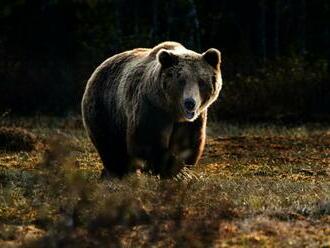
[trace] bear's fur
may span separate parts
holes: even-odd
[[[148,170],[163,177],[168,177],[177,174],[184,165],[196,165],[204,149],[207,114],[207,109],[217,98],[222,85],[220,66],[220,52],[212,48],[201,54],[187,49],[177,42],[164,42],[151,49],[140,48],[124,52],[113,56],[106,60],[97,68],[88,81],[82,102],[82,113],[84,125],[104,164],[104,175],[121,177],[132,171],[136,170],[137,165],[144,165],[144,169]]]

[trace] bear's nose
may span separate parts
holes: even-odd
[[[195,109],[196,103],[194,99],[192,98],[188,98],[184,100],[184,105],[185,109],[189,111],[193,111]]]

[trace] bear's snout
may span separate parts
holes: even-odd
[[[190,112],[195,110],[196,105],[196,101],[192,98],[191,97],[184,100],[184,104],[185,110]]]

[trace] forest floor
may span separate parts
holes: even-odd
[[[102,166],[97,154],[87,137],[78,118],[59,119],[38,117],[29,119],[0,120],[0,126],[16,126],[25,128],[36,135],[37,143],[32,151],[0,151],[0,247],[182,247],[330,247],[330,125],[306,124],[288,127],[268,124],[243,125],[228,123],[210,123],[206,148],[200,164],[192,170],[186,170],[175,179],[161,180],[153,176],[138,173],[121,180],[107,180],[103,181],[99,179]]]

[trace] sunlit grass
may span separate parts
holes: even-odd
[[[145,174],[131,175],[122,180],[101,181],[99,177],[102,166],[97,154],[86,136],[78,119],[73,118],[65,119],[39,118],[39,119],[7,121],[7,124],[21,125],[34,133],[43,143],[31,152],[0,152],[0,244],[7,245],[12,243],[32,247],[106,247],[112,245],[132,247],[151,246],[169,247],[176,246],[198,247],[213,246],[219,247],[240,246],[319,246],[330,244],[330,175],[329,171],[330,157],[329,130],[328,126],[310,125],[303,125],[291,128],[267,125],[245,126],[234,124],[210,124],[209,133],[206,150],[199,166],[171,180],[160,180],[156,177]]]

